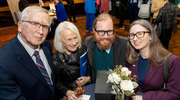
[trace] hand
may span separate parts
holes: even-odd
[[[68,99],[69,100],[78,100],[80,99],[76,97],[74,91],[70,90],[69,89],[66,93],[66,95]]]
[[[143,100],[142,97],[142,95],[134,95],[136,96],[131,96],[132,100]]]
[[[177,6],[180,8],[180,2]]]
[[[88,82],[90,81],[90,77],[79,77],[76,81],[77,85],[80,86],[84,85]]]

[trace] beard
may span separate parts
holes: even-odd
[[[98,44],[98,48],[101,50],[105,50],[109,49],[112,44],[113,44],[115,39],[115,35],[114,35],[111,37],[104,38],[103,36],[100,38],[98,39],[95,35],[94,38],[95,42]],[[106,44],[102,44],[101,41],[102,41],[105,40],[109,42]]]

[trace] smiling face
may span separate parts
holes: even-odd
[[[29,46],[34,49],[35,49],[42,43],[43,43],[46,38],[47,34],[48,34],[48,30],[44,30],[42,27],[42,26],[36,29],[32,27],[34,26],[32,24],[28,22],[24,22],[20,21],[19,23],[18,21],[18,29],[20,37],[23,41],[24,42]],[[41,23],[39,24],[50,26],[50,20],[48,14],[47,14],[43,12],[29,12],[29,17],[24,21],[31,21]]]
[[[144,33],[144,37],[140,38],[139,39],[136,35],[133,40],[132,38],[130,41],[130,42],[135,49],[140,50],[140,52],[143,51],[149,51],[150,48],[148,47],[150,47],[151,37],[149,33]],[[142,26],[138,24],[135,24],[135,25],[131,27],[130,32],[131,34],[135,34],[139,32],[143,31],[147,32],[148,30]]]
[[[94,38],[95,40],[98,44],[99,49],[104,50],[109,49],[111,45],[114,41],[115,39],[115,35],[110,35],[112,36],[107,35],[107,34],[106,32],[103,36],[99,36],[97,32],[96,33],[95,29],[93,29],[94,33]],[[113,30],[113,23],[111,19],[108,19],[104,21],[97,21],[96,27],[97,25],[96,30],[106,31],[111,30]]]
[[[67,54],[71,54],[73,52],[77,50],[79,41],[78,39],[78,35],[70,30],[65,30],[67,31],[63,31],[65,32],[61,34],[62,43],[65,49],[65,51]]]

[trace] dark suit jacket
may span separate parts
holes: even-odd
[[[54,90],[55,89],[51,90],[46,81],[39,70],[36,66],[36,65],[30,56],[22,45],[17,38],[17,36],[9,42],[7,44],[0,48],[0,100],[48,100],[52,100],[53,98]],[[50,42],[45,41],[42,45],[41,45],[51,69],[54,69],[53,68],[52,57],[51,59],[52,53],[52,48]],[[51,75],[53,83],[54,81],[53,76],[54,78],[53,72],[54,74],[53,70],[52,71],[52,75]]]
[[[167,85],[166,90],[168,91],[160,91],[160,89],[162,89],[164,84],[163,73],[163,66],[159,67],[155,67],[151,65],[151,66],[144,79],[143,83],[143,87],[141,89],[139,86],[139,90],[143,92],[143,100],[180,100],[180,60],[177,56],[173,55],[171,56],[170,56],[168,64],[168,70],[169,76]],[[138,62],[135,64],[130,64],[126,63],[126,66],[132,71],[132,75],[137,75],[137,82],[138,80]]]
[[[120,65],[124,66],[125,64],[126,47],[127,43],[127,38],[125,38],[121,36],[115,36],[115,40],[113,44],[112,43],[113,49],[113,58],[114,68],[116,65]],[[93,80],[94,76],[94,56],[95,48],[94,50],[96,43],[94,40],[93,36],[90,36],[86,38],[84,43],[85,43],[86,46],[88,50],[88,56],[89,62],[92,68],[92,75],[91,79],[92,77],[92,82],[94,82],[94,78]]]

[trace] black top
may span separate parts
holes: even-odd
[[[77,50],[69,55],[66,53],[61,53],[57,51],[53,56],[53,60],[55,75],[55,94],[57,94],[56,98],[59,99],[66,95],[67,90],[73,90],[73,83],[76,79],[80,77],[80,56],[86,52],[87,50],[85,46],[86,45],[82,45],[82,47],[77,49]],[[91,76],[90,74],[91,70],[89,65],[87,62],[87,75],[90,76]]]
[[[139,81],[139,85],[142,89],[144,79],[149,69],[149,64],[148,59],[143,59],[142,56],[140,56],[138,62],[138,71]]]

